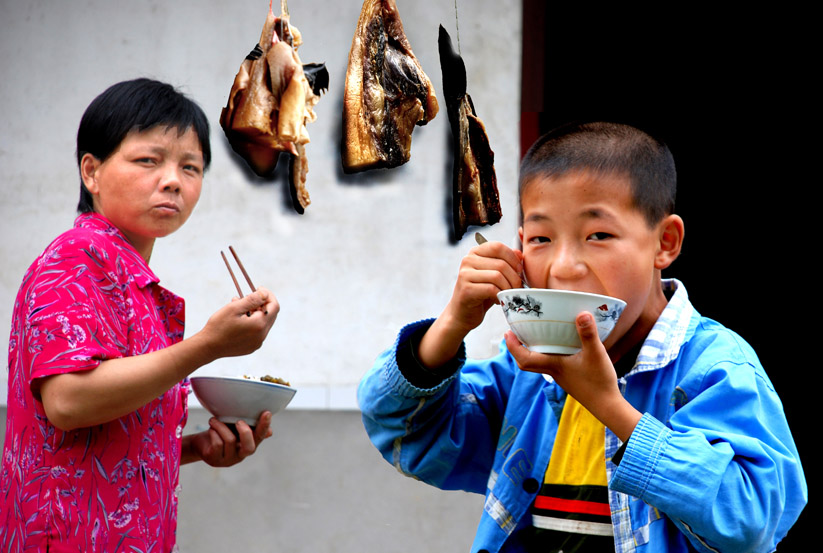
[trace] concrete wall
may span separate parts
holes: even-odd
[[[476,494],[442,491],[401,475],[377,453],[363,431],[359,413],[352,411],[286,409],[273,420],[274,436],[262,445],[260,450],[241,464],[227,469],[217,469],[198,463],[181,467],[178,542],[182,553],[362,553],[366,552],[403,553],[426,551],[449,552],[468,551],[483,507],[483,497]],[[208,415],[202,408],[192,409],[189,430],[206,427]],[[0,443],[5,432],[5,408],[0,406]]]
[[[183,467],[179,538],[183,552],[262,551],[314,552],[468,550],[482,506],[482,497],[440,491],[398,475],[367,442],[353,393],[360,377],[404,322],[438,314],[449,296],[460,258],[474,244],[470,234],[459,244],[450,243],[446,205],[450,190],[449,126],[444,106],[437,43],[438,24],[444,24],[456,42],[455,3],[397,0],[406,33],[441,102],[441,112],[430,124],[414,130],[411,161],[398,169],[354,176],[342,175],[338,145],[341,137],[342,94],[348,53],[361,5],[360,0],[291,0],[291,21],[303,34],[302,61],[327,63],[332,85],[316,108],[318,120],[310,125],[308,188],[314,202],[301,217],[288,206],[283,173],[268,181],[254,177],[228,147],[218,121],[239,65],[258,39],[269,5],[265,0],[71,0],[0,0],[0,107],[0,351],[6,351],[13,301],[26,268],[53,238],[72,224],[79,191],[74,157],[75,133],[83,110],[96,95],[115,82],[144,75],[171,82],[199,102],[211,120],[213,160],[198,207],[184,229],[157,243],[150,263],[166,287],[186,297],[189,333],[200,328],[211,313],[236,293],[218,252],[233,244],[257,285],[273,289],[283,308],[265,347],[249,356],[200,368],[199,374],[270,374],[286,378],[299,390],[291,406],[274,420],[275,435],[255,457],[235,468]],[[511,242],[515,234],[520,74],[520,3],[511,1],[474,0],[459,3],[459,41],[467,66],[470,93],[494,148],[505,220],[483,232],[488,238]],[[475,357],[494,353],[503,322],[495,313],[468,345]],[[208,415],[194,406],[189,431],[204,426]],[[5,429],[5,395],[0,393],[0,429]],[[6,371],[0,371],[0,388],[6,388]]]
[[[51,240],[73,223],[79,183],[74,155],[76,129],[85,107],[107,86],[124,79],[147,76],[174,83],[200,103],[210,118],[213,159],[199,204],[183,229],[157,242],[150,263],[164,285],[187,299],[187,329],[197,331],[212,313],[236,293],[219,253],[233,244],[256,284],[273,290],[283,306],[276,326],[261,350],[243,359],[221,360],[201,369],[199,374],[270,374],[287,379],[300,389],[293,406],[304,408],[355,408],[353,389],[363,372],[404,322],[438,314],[449,297],[460,259],[474,243],[471,233],[459,244],[450,243],[446,204],[451,188],[450,132],[444,105],[433,121],[413,132],[411,160],[401,168],[353,175],[342,175],[340,152],[343,89],[349,51],[361,4],[360,0],[291,0],[291,20],[305,40],[299,51],[302,62],[326,62],[331,86],[316,107],[317,121],[308,125],[308,187],[313,203],[301,217],[286,202],[285,173],[268,180],[255,177],[230,149],[218,122],[239,66],[258,39],[270,4],[265,0],[114,0],[108,1],[0,0],[0,48],[4,78],[0,80],[0,235],[16,239],[0,241],[0,349],[5,349],[13,300],[26,268]],[[467,66],[469,89],[480,117],[484,119],[495,154],[504,220],[483,232],[491,239],[513,241],[516,228],[516,176],[519,159],[520,2],[475,1],[459,4],[459,40]],[[456,42],[455,3],[398,1],[398,8],[410,43],[442,103],[442,81],[437,45],[438,25],[444,24]],[[494,354],[499,328],[474,334],[470,346],[475,355]]]

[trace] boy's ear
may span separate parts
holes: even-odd
[[[82,156],[80,163],[80,172],[82,180],[87,190],[92,194],[97,193],[97,186],[95,176],[96,171],[101,162],[94,155],[87,153]]]
[[[659,248],[655,258],[655,268],[662,270],[671,265],[679,255],[682,247],[684,236],[684,223],[681,217],[675,214],[670,214],[661,221],[658,227],[659,231]]]

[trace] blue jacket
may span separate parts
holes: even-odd
[[[646,340],[632,370],[618,381],[625,398],[643,414],[617,466],[610,460],[621,444],[607,428],[605,435],[610,502],[617,551],[658,552],[702,551],[771,552],[797,519],[807,500],[807,488],[798,454],[779,399],[753,350],[740,336],[695,312],[681,283],[671,280],[663,283],[674,295]],[[373,443],[399,471],[442,489],[457,489],[485,494],[485,507],[471,551],[522,551],[516,531],[531,525],[530,507],[546,469],[566,394],[550,377],[519,370],[503,344],[498,355],[490,360],[466,361],[463,347],[451,376],[427,389],[414,386],[399,369],[396,354],[414,332],[431,321],[422,321],[403,328],[394,347],[383,353],[361,382],[358,393],[364,424]]]

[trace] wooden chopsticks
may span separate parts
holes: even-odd
[[[239,257],[232,246],[228,246],[230,251],[242,273],[246,281],[251,288],[253,293],[257,289],[251,280],[246,270]],[[221,255],[237,290],[239,296],[241,299],[244,295],[226,256],[222,250]],[[266,310],[263,314],[267,314]],[[246,316],[250,316],[249,312]]]

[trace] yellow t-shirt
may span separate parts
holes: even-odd
[[[605,426],[569,395],[565,403],[552,453],[541,488],[535,500],[532,511],[534,541],[540,545],[542,551],[578,551],[599,550],[607,544],[614,545],[609,503],[605,459]]]

